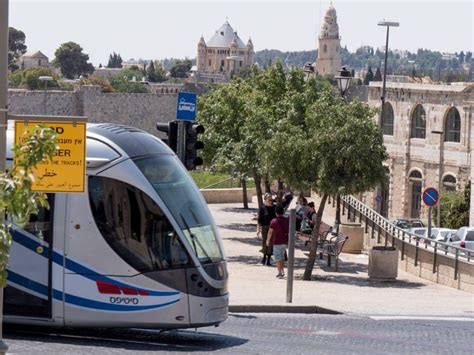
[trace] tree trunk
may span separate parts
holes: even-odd
[[[281,205],[282,204],[283,190],[283,182],[279,177],[278,181],[278,185],[277,200],[277,204]]]
[[[259,175],[255,174],[254,175],[254,182],[255,182],[257,198],[258,206],[259,209],[263,207],[262,189],[261,184],[261,178]]]
[[[340,208],[341,204],[340,196],[339,192],[336,196],[336,209],[335,226],[336,228],[335,233],[338,233],[339,231],[339,227],[341,223],[341,212]]]
[[[242,187],[243,197],[243,201],[244,209],[248,209],[249,207],[248,205],[247,192],[246,177],[242,177],[240,180]]]
[[[310,247],[310,251],[309,255],[305,269],[304,276],[304,280],[311,280],[311,276],[315,261],[316,260],[317,252],[318,234],[321,223],[324,210],[327,198],[328,198],[328,194],[324,194],[322,197],[321,202],[317,211],[315,224],[312,235]]]
[[[264,181],[265,189],[265,193],[269,193],[272,194],[270,180],[269,182],[268,176],[265,176]]]

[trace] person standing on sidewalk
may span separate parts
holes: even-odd
[[[276,217],[271,221],[267,239],[267,246],[273,245],[274,258],[276,262],[278,273],[276,277],[280,279],[284,278],[284,273],[285,253],[288,246],[289,224],[288,219],[284,217],[284,208],[281,206],[276,206]]]
[[[260,208],[258,215],[257,235],[261,234],[262,242],[262,247],[260,251],[263,255],[262,261],[262,265],[266,265],[271,266],[272,246],[268,246],[266,242],[270,224],[271,221],[276,217],[275,208],[271,194],[267,193],[264,196],[264,201],[265,205]]]

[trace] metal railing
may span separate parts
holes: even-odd
[[[360,223],[364,222],[366,234],[370,225],[371,240],[377,238],[377,243],[381,243],[381,238],[383,234],[385,246],[388,246],[389,239],[392,247],[397,247],[401,253],[401,260],[405,259],[405,245],[408,244],[415,246],[414,266],[418,265],[419,250],[423,249],[433,254],[432,265],[433,273],[436,273],[437,259],[438,255],[442,255],[454,259],[454,280],[457,280],[459,263],[461,261],[474,264],[474,251],[455,246],[448,243],[438,241],[411,233],[408,231],[396,226],[387,219],[351,195],[341,196],[342,208],[342,214],[344,215],[347,208],[348,219],[351,219],[351,214],[354,219],[358,216]]]

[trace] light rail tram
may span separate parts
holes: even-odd
[[[178,158],[160,139],[138,129],[116,124],[87,124],[87,157],[86,187],[84,193],[63,193],[47,194],[51,209],[41,209],[24,228],[12,227],[13,242],[8,267],[8,285],[4,291],[4,322],[20,324],[77,327],[139,327],[169,329],[217,325],[225,320],[228,312],[227,269],[221,241],[217,229],[202,195]],[[13,129],[7,131],[7,167],[12,160]]]

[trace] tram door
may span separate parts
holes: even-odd
[[[8,284],[4,291],[4,315],[23,316],[43,318],[51,318],[52,312],[52,247],[53,235],[54,195],[48,193],[49,209],[41,208],[37,214],[31,216],[29,221],[22,229],[15,227],[11,230],[13,239],[8,266]]]

